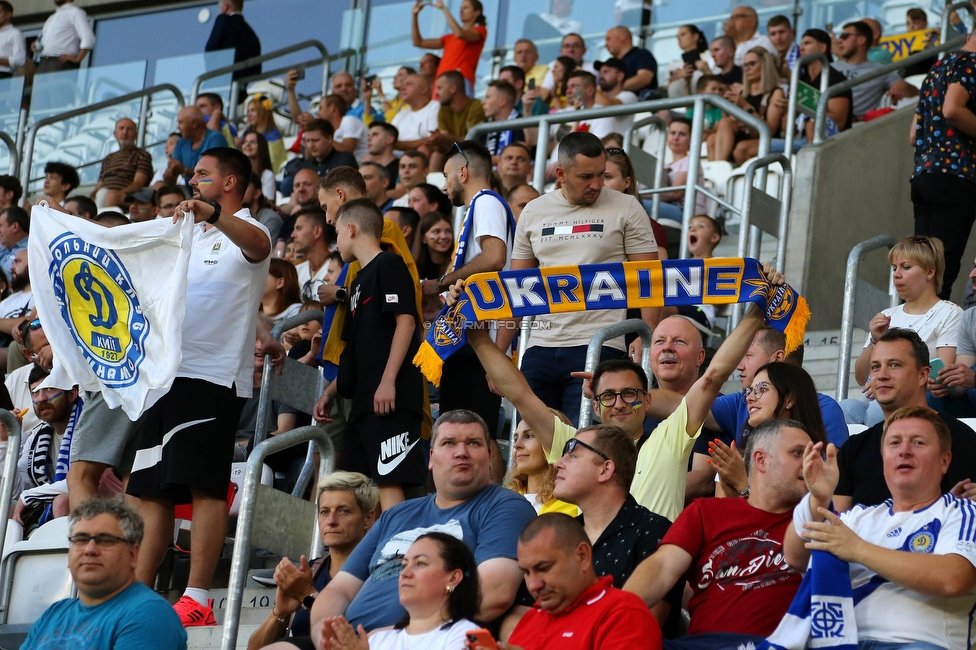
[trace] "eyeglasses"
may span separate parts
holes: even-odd
[[[87,547],[90,542],[94,540],[95,544],[100,548],[111,547],[121,543],[132,545],[127,539],[106,533],[102,533],[94,536],[86,534],[76,534],[67,538],[72,547],[79,549]]]
[[[609,461],[610,459],[607,455],[590,445],[577,438],[571,438],[565,443],[562,455],[566,456],[570,454],[579,446],[583,447],[602,457],[604,459]]]
[[[755,399],[761,398],[772,386],[767,382],[757,382],[754,386],[743,389],[743,397],[748,398],[753,395]]]
[[[615,147],[605,149],[607,155],[609,156],[625,154],[626,153],[623,148]]]
[[[454,149],[461,155],[465,162],[465,166],[469,166],[469,161],[465,154],[461,148],[459,142],[454,142]]]
[[[27,324],[27,329],[31,331],[35,331],[41,328],[41,323],[39,319],[35,319]]]
[[[631,405],[638,401],[643,390],[635,389],[625,389],[619,392],[607,391],[600,393],[596,398],[602,406],[609,408],[615,404],[618,396],[623,400],[625,404]]]
[[[929,238],[925,236],[914,236],[910,238],[912,243],[919,244],[924,244],[929,247],[932,248],[931,242]]]
[[[305,282],[302,287],[301,294],[303,301],[318,300],[317,285],[322,283],[321,281],[313,278]]]
[[[837,36],[838,40],[842,41],[852,37],[856,37],[856,34],[847,32],[844,32]]]
[[[742,68],[745,69],[751,69],[751,68],[759,66],[759,62],[755,61],[747,61],[743,63]]]
[[[38,388],[31,391],[31,399],[33,404],[38,404],[47,401],[53,401],[60,397],[64,392],[62,389],[46,387],[42,388]]]

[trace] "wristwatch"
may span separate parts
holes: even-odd
[[[313,592],[303,598],[302,605],[306,610],[311,610],[314,604],[316,597],[316,593]]]
[[[742,497],[749,497],[750,495],[751,489],[750,491],[750,486],[746,486],[743,490],[739,492],[739,496]]]
[[[213,215],[205,221],[210,224],[215,224],[221,215],[221,211],[220,204],[215,201],[210,202],[206,202],[214,209]]]
[[[348,289],[341,286],[336,289],[335,294],[336,301],[339,303],[345,303],[348,299]]]

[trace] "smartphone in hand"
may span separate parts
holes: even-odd
[[[940,358],[935,358],[930,361],[930,378],[934,381],[938,381],[938,375],[941,370],[945,367],[944,361]]]

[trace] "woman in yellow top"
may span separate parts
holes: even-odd
[[[545,451],[536,436],[523,420],[517,427],[514,438],[514,463],[507,480],[507,487],[525,496],[540,515],[550,512],[560,512],[574,517],[580,514],[577,506],[557,500],[552,496],[556,470],[547,460]],[[571,425],[569,418],[558,410],[550,409],[554,415],[566,424]]]

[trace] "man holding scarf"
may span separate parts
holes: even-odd
[[[502,197],[490,189],[491,157],[485,146],[467,140],[452,147],[445,162],[446,188],[452,204],[458,207],[468,206],[458,237],[450,270],[437,281],[426,280],[421,283],[425,296],[436,296],[458,280],[463,280],[476,273],[506,270],[510,267],[511,253],[516,226],[511,210]],[[451,356],[444,365],[440,397],[441,412],[459,409],[472,410],[485,419],[492,437],[497,435],[501,398],[490,390],[484,369],[470,345],[466,345]],[[504,470],[497,443],[493,438],[491,443],[493,455],[492,479],[500,480]]]

